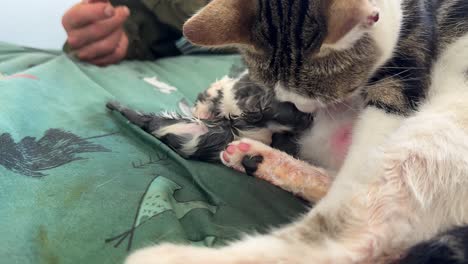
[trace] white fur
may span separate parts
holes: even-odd
[[[326,169],[330,175],[334,175],[342,165],[344,157],[338,156],[337,153],[333,153],[332,146],[332,134],[338,130],[353,124],[362,110],[362,103],[358,97],[352,99],[335,106],[321,108],[317,111],[314,117],[314,125],[298,139],[298,143],[301,147],[299,155],[300,159],[307,161],[315,165]]]
[[[228,118],[232,115],[239,115],[242,113],[241,109],[237,106],[237,102],[235,99],[235,95],[232,89],[239,81],[244,75],[248,74],[248,71],[244,71],[239,77],[234,79],[226,76],[212,84],[210,88],[207,91],[208,99],[204,102],[197,102],[196,106],[192,110],[194,116],[204,119],[208,119],[213,118],[211,109],[213,106],[212,100],[209,99],[218,97],[219,93],[223,91],[223,95],[219,110],[221,116]]]
[[[284,86],[279,82],[274,86],[276,98],[280,101],[295,103],[296,108],[302,112],[308,113],[312,113],[314,112],[319,108],[324,106],[324,104],[317,100],[302,96],[292,92],[284,88]]]
[[[164,137],[169,134],[174,134],[184,138],[184,137],[189,139],[189,141],[183,144],[181,151],[187,155],[192,155],[197,149],[197,144],[198,146],[200,136],[208,132],[208,128],[203,124],[199,122],[195,123],[179,123],[172,125],[164,127],[158,130],[152,132],[152,134],[158,138]],[[181,133],[182,130],[185,133]]]
[[[241,115],[242,113],[241,109],[238,107],[235,99],[235,95],[233,89],[232,89],[242,76],[242,74],[239,78],[235,79],[230,78],[228,77],[224,77],[223,80],[224,82],[223,87],[223,95],[221,107],[220,111],[223,116],[228,117],[231,115]]]
[[[376,69],[380,67],[390,59],[393,55],[394,49],[397,44],[400,34],[403,17],[402,9],[401,8],[403,0],[375,0],[376,5],[380,12],[380,19],[371,30],[369,34],[371,35],[373,39],[377,41],[377,45],[381,52],[379,60],[376,64]]]
[[[248,130],[238,131],[239,135],[234,138],[239,139],[244,137],[256,140],[268,145],[271,144],[272,140],[272,132],[270,129],[264,128],[259,128],[261,129],[256,129]]]
[[[431,98],[438,96],[443,93],[462,92],[466,86],[468,73],[466,66],[468,59],[468,35],[464,36],[450,46],[440,57],[433,69],[433,87],[437,87],[437,89],[431,89],[429,94]]]

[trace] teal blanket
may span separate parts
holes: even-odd
[[[160,142],[128,123],[120,116],[106,111],[105,103],[110,100],[117,100],[131,107],[149,112],[180,111],[190,106],[198,93],[226,74],[234,75],[243,69],[239,56],[187,56],[150,62],[127,62],[104,69],[73,61],[59,52],[30,49],[0,43],[0,202],[0,263],[51,263],[121,263],[128,252],[151,244],[165,241],[206,246],[219,246],[236,237],[242,232],[263,232],[270,227],[287,223],[305,210],[304,203],[290,194],[259,180],[235,172],[221,166],[184,160]]]

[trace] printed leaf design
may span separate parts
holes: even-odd
[[[25,79],[38,80],[40,79],[36,76],[29,74],[16,74],[8,76],[9,75],[2,74],[0,71],[0,80],[15,79],[19,78],[20,79]]]
[[[177,88],[171,85],[161,81],[155,76],[156,77],[151,77],[143,78],[144,81],[156,88],[162,93],[166,94],[170,94],[175,91],[177,91]]]
[[[217,210],[217,207],[201,201],[178,202],[174,197],[174,192],[183,188],[178,184],[162,176],[158,176],[150,183],[146,191],[143,195],[135,216],[134,222],[131,229],[117,236],[110,238],[105,241],[107,243],[117,240],[117,243],[113,246],[117,247],[128,237],[129,239],[127,247],[127,251],[131,249],[134,233],[136,229],[151,219],[167,211],[172,211],[176,215],[177,219],[183,218],[186,214],[195,209],[205,209],[215,214]]]
[[[44,136],[38,140],[34,137],[25,137],[16,144],[9,133],[0,134],[0,165],[13,172],[27,176],[36,177],[42,177],[48,175],[42,172],[44,171],[59,167],[74,161],[85,159],[77,154],[96,152],[110,152],[110,150],[97,144],[91,142],[87,139],[82,138],[70,132],[59,129],[50,129],[45,132]]]

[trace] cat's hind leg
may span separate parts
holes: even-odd
[[[287,154],[257,141],[246,138],[232,142],[220,156],[223,163],[227,166],[254,176],[267,181],[283,189],[291,192],[311,202],[315,202],[322,198],[327,192],[331,184],[332,180],[325,170],[311,165],[305,162],[298,160]]]

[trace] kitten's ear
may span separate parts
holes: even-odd
[[[328,29],[327,36],[324,42],[326,44],[336,44],[355,29],[357,34],[363,33],[374,25],[379,19],[379,9],[371,2],[374,0],[332,0],[328,7]]]
[[[256,0],[213,0],[206,6],[184,24],[183,31],[186,38],[195,45],[206,46],[223,46],[237,44],[251,44],[251,28],[255,14],[256,4]]]

